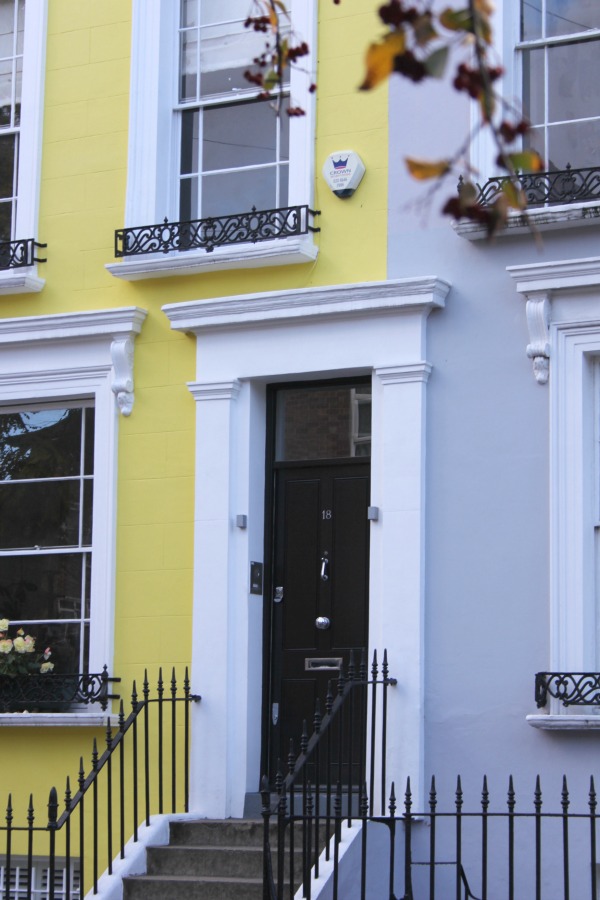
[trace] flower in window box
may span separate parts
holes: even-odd
[[[0,619],[0,630],[0,675],[6,675],[12,677],[50,672],[54,668],[53,664],[48,662],[51,652],[50,648],[46,648],[43,654],[35,653],[35,638],[25,632],[22,628],[18,629],[15,637],[12,640],[8,634],[10,623],[8,619]]]

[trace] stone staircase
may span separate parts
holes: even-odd
[[[228,819],[216,821],[174,822],[170,824],[170,845],[147,848],[147,874],[126,877],[123,882],[123,900],[227,900],[262,900],[263,842],[263,823],[259,820]],[[300,872],[300,860],[296,869]]]

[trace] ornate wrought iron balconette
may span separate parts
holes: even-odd
[[[172,223],[166,217],[162,223],[115,230],[115,258],[163,252],[196,250],[201,249],[211,253],[218,246],[260,242],[297,236],[321,230],[309,224],[309,218],[318,215],[320,211],[312,210],[306,205],[258,211],[253,207],[251,211],[224,216]]]
[[[563,706],[581,706],[585,705],[600,706],[600,673],[586,673],[540,672],[535,675],[535,698],[538,708],[545,706],[550,696],[562,702]]]
[[[46,262],[47,258],[40,258],[35,256],[36,249],[46,248],[47,244],[38,242],[33,239],[23,239],[25,240],[4,241],[0,243],[0,270],[24,268],[34,265],[34,263],[39,263]]]
[[[0,675],[0,712],[38,711],[43,712],[67,711],[74,706],[97,704],[105,711],[109,700],[118,699],[120,695],[109,693],[109,685],[122,679],[109,676],[106,665],[101,673],[56,673],[32,674],[12,676]]]
[[[525,195],[529,208],[551,205],[571,204],[596,200],[600,201],[600,167],[573,169],[569,163],[565,169],[545,172],[516,174]],[[478,202],[484,205],[491,205],[502,190],[504,185],[511,180],[510,176],[500,176],[489,179],[483,186],[478,185]],[[461,176],[458,187],[459,195],[463,184]]]

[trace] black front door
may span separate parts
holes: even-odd
[[[273,779],[279,759],[285,769],[291,738],[297,753],[304,719],[311,734],[316,699],[325,697],[329,680],[338,681],[340,661],[346,671],[351,650],[366,648],[368,636],[369,527],[367,513],[370,495],[370,443],[358,443],[356,426],[351,450],[361,446],[361,456],[349,457],[348,451],[337,458],[299,461],[280,460],[274,463],[272,595],[269,599],[271,627],[270,685],[267,714],[269,718],[269,770]],[[348,395],[356,407],[356,387]],[[338,426],[346,430],[342,416]]]
[[[366,647],[368,622],[368,551],[369,523],[367,517],[370,489],[370,467],[367,461],[353,463],[279,468],[276,473],[276,527],[273,612],[273,676],[271,710],[272,734],[272,762],[286,761],[291,737],[297,750],[305,718],[311,734],[316,697],[325,697],[329,680],[338,678],[340,662],[346,670],[351,650]]]

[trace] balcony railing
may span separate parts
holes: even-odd
[[[517,174],[517,178],[525,195],[529,208],[551,205],[570,204],[600,200],[600,167],[584,168],[572,168],[569,163],[564,170],[523,174]],[[513,179],[508,176],[500,176],[489,179],[483,186],[477,185],[478,191],[477,201],[484,206],[491,205],[502,191],[505,184]],[[460,195],[462,184],[462,178],[457,187]]]
[[[204,250],[209,253],[219,246],[252,243],[298,236],[321,230],[310,224],[312,218],[320,212],[309,208],[305,205],[258,211],[253,206],[252,211],[182,222],[169,222],[166,217],[162,223],[115,230],[115,257],[120,258],[161,252],[166,254],[173,251]]]
[[[66,712],[77,706],[96,704],[105,712],[109,700],[119,699],[119,694],[109,693],[109,685],[120,682],[120,678],[109,676],[106,666],[101,673],[54,673],[18,675],[14,676],[0,675],[0,712]]]
[[[549,697],[557,699],[565,706],[581,706],[585,705],[600,706],[600,673],[575,673],[553,672],[538,672],[535,677],[535,699],[538,707],[546,706]]]
[[[24,268],[29,267],[37,263],[47,262],[46,258],[35,257],[36,249],[42,249],[47,247],[47,243],[40,243],[32,239],[23,239],[25,240],[4,241],[0,243],[0,270]]]

